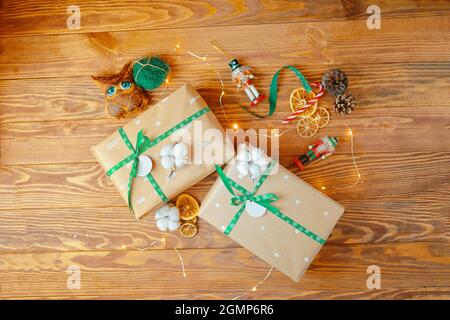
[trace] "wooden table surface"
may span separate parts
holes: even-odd
[[[111,1],[76,0],[81,9],[81,30],[69,30],[66,26],[67,8],[73,1],[36,0],[32,1],[2,0],[0,4],[0,298],[132,298],[157,299],[232,298],[239,295],[252,299],[312,299],[333,298],[369,299],[450,298],[450,1],[317,0],[313,1],[264,0],[234,1]],[[224,105],[230,121],[239,123],[242,128],[284,128],[279,121],[289,114],[287,104],[290,91],[299,86],[295,77],[287,72],[282,76],[278,111],[270,119],[260,120],[242,111],[237,103],[246,101],[245,94],[236,91],[230,80],[227,60],[210,45],[211,39],[255,69],[260,89],[267,93],[271,77],[279,67],[289,64],[299,66],[309,80],[318,80],[328,68],[340,67],[350,78],[350,90],[359,100],[358,110],[344,119],[354,130],[356,156],[364,183],[350,189],[324,189],[325,193],[346,207],[346,212],[301,281],[297,284],[276,270],[255,293],[250,289],[265,277],[269,266],[203,221],[199,221],[200,233],[191,240],[174,233],[166,234],[166,244],[156,244],[151,250],[140,250],[163,236],[156,228],[151,215],[139,221],[131,220],[126,206],[90,152],[90,147],[102,140],[127,121],[111,119],[105,114],[100,91],[90,79],[90,75],[116,70],[126,61],[150,54],[168,58],[172,68],[167,93],[186,81],[197,88],[225,127],[231,127],[219,110],[218,99],[221,89],[216,74],[202,62],[188,55],[185,50],[208,57],[209,64],[223,75],[225,82]],[[315,139],[300,139],[293,130],[280,137],[280,163],[317,188],[351,184],[355,177],[348,140],[339,145],[337,154],[300,172],[291,163],[292,156],[303,152],[308,144],[321,135],[334,134],[345,136],[347,132],[341,121],[333,120]],[[372,4],[380,5],[382,16],[380,30],[368,30],[366,8]],[[381,288],[369,290],[366,284],[370,264],[381,268]],[[81,288],[67,288],[68,266],[78,266],[81,271]],[[201,200],[217,176],[212,175],[188,190]],[[178,248],[184,260],[187,277],[182,276],[179,258],[173,248]],[[153,95],[154,103],[166,95],[161,87]],[[320,104],[331,109],[331,98],[326,96]],[[178,53],[168,55],[178,43],[182,47]]]

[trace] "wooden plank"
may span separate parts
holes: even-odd
[[[299,290],[295,292],[274,292],[265,290],[263,285],[255,292],[250,291],[246,292],[242,291],[241,296],[236,300],[241,300],[245,299],[252,300],[311,300],[325,299],[346,300],[435,300],[444,300],[450,298],[450,290],[446,288],[438,287],[390,289],[362,290],[359,291],[355,290],[312,290],[308,291],[304,290]],[[161,294],[155,294],[149,293],[142,295],[133,294],[128,296],[103,294],[101,295],[74,295],[44,296],[32,296],[20,297],[14,296],[1,298],[5,299],[50,299],[54,300],[77,299],[102,299],[125,300],[131,299],[148,300],[162,300]],[[221,292],[215,293],[201,293],[191,292],[184,294],[173,293],[166,299],[179,300],[202,300],[233,299],[237,295],[229,294],[225,294]]]
[[[230,298],[247,292],[262,279],[269,269],[267,265],[246,250],[238,249],[181,250],[187,276],[183,279],[178,255],[172,250],[89,252],[44,253],[40,254],[14,254],[0,255],[0,282],[2,286],[0,297],[55,296],[85,295],[89,296],[116,295],[126,296],[141,295],[157,295],[163,298],[194,292],[198,294],[221,293],[222,297]],[[378,265],[381,270],[381,285],[384,290],[393,290],[425,287],[450,287],[450,271],[448,267],[450,260],[450,245],[441,243],[418,243],[355,245],[325,245],[299,284],[295,283],[277,271],[264,283],[263,289],[272,292],[291,292],[336,290],[359,291],[367,290],[366,282],[368,277],[366,270],[369,265]],[[79,266],[81,273],[81,288],[77,290],[67,289],[68,266]]]
[[[152,214],[138,221],[131,217],[126,206],[114,188],[96,165],[79,164],[75,165],[58,165],[6,167],[0,179],[1,210],[0,221],[0,253],[29,252],[108,250],[120,250],[132,248],[146,248],[154,241],[166,237],[165,248],[214,248],[233,247],[237,245],[205,222],[200,220],[200,234],[192,239],[184,239],[176,233],[162,233],[155,228]],[[282,158],[281,163],[316,187],[327,186],[324,192],[347,208],[328,241],[333,244],[346,243],[411,242],[417,241],[450,242],[450,222],[447,215],[450,209],[449,185],[450,169],[445,164],[450,160],[450,153],[430,154],[371,154],[358,160],[364,183],[350,189],[334,189],[330,188],[351,184],[355,178],[350,155],[335,155],[325,161],[312,165],[305,171],[299,174],[288,158]],[[212,175],[187,191],[202,200],[215,180],[217,175]]]
[[[359,104],[358,109],[369,109],[399,107],[427,108],[431,106],[446,106],[450,100],[450,64],[446,62],[429,63],[412,63],[343,65],[339,67],[345,71],[350,81],[350,90],[358,99]],[[104,109],[102,93],[88,77],[57,77],[45,79],[0,80],[0,121],[4,123],[11,122],[45,121],[109,119]],[[211,106],[218,109],[218,97],[222,89],[215,73],[206,67],[192,74],[192,70],[179,69],[171,77],[170,85],[159,88],[152,93],[152,103],[156,103],[183,83],[189,83],[194,86]],[[225,83],[224,107],[231,120],[246,121],[253,118],[241,110],[237,104],[247,102],[245,94],[237,91],[229,76],[229,68],[225,66],[218,69]],[[287,104],[291,90],[301,85],[294,75],[287,72],[280,77],[279,104],[273,119],[280,120],[289,113]],[[255,68],[258,79],[258,89],[268,94],[271,80],[276,68]],[[309,81],[319,80],[328,67],[323,65],[303,67],[302,71]],[[257,109],[262,114],[268,110],[268,102],[264,102]],[[324,97],[319,106],[331,106],[330,97]],[[226,125],[226,120],[220,111],[215,114]],[[397,85],[392,85],[391,81],[394,76]]]
[[[279,155],[292,156],[299,153],[318,138],[325,135],[336,135],[347,139],[349,132],[345,126],[345,122],[352,127],[354,134],[355,152],[413,152],[418,150],[418,145],[423,152],[433,152],[450,151],[450,135],[445,134],[450,126],[450,108],[429,106],[425,112],[417,112],[417,108],[412,107],[398,107],[361,109],[349,116],[342,119],[334,118],[326,128],[320,129],[320,133],[313,137],[305,139],[299,137],[295,129],[295,123],[284,127],[280,124],[282,117],[278,116],[273,118],[261,120],[246,114],[241,110],[230,111],[229,114],[235,114],[242,118],[230,118],[234,121],[223,125],[230,130],[229,134],[234,134],[231,128],[232,122],[237,122],[243,130],[255,129],[245,132],[252,136],[258,132],[275,146],[278,140],[279,151]],[[96,162],[90,150],[91,146],[96,145],[123,125],[128,120],[114,121],[107,119],[94,120],[42,122],[24,123],[3,123],[0,129],[1,164],[6,165],[66,163],[87,163]],[[349,144],[343,140],[339,148],[339,152],[348,153],[350,149]],[[269,139],[273,128],[279,128],[280,138]],[[220,109],[212,107],[214,113],[220,116]],[[268,130],[259,132],[259,128]],[[404,143],[410,140],[414,143]]]
[[[192,28],[184,30],[161,30],[79,34],[13,38],[0,38],[0,79],[9,79],[66,76],[86,76],[116,69],[128,60],[150,54],[165,56],[179,43],[182,51],[186,48],[200,55],[209,55],[211,64],[225,65],[224,57],[212,48],[209,41],[216,40],[232,55],[239,51],[239,58],[253,66],[264,67],[299,63],[303,66],[323,64],[332,65],[406,62],[417,63],[426,61],[447,62],[450,39],[448,16],[405,18],[383,20],[383,28],[379,30],[368,30],[365,21],[341,21],[313,22],[306,24],[297,23],[251,26],[243,26]],[[184,68],[203,68],[203,61],[184,58],[188,57],[184,52],[182,62]],[[247,41],[241,44],[236,43],[236,34]],[[280,36],[274,37],[266,37],[275,33]]]
[[[347,2],[343,2],[336,0],[318,0],[313,3],[308,1],[248,0],[244,2],[238,1],[219,1],[215,0],[190,2],[176,1],[152,3],[138,0],[126,1],[110,0],[107,5],[100,5],[94,0],[78,0],[77,4],[81,11],[81,25],[79,30],[71,30],[67,28],[66,23],[68,16],[67,7],[74,4],[70,1],[29,1],[21,4],[13,0],[4,0],[1,5],[0,18],[2,25],[0,36],[7,37],[16,35],[55,34],[97,32],[128,30],[156,29],[227,25],[263,24],[269,23],[327,21],[333,19],[366,19],[368,15],[365,10],[374,3],[367,0]],[[418,1],[403,0],[399,1],[376,1],[382,9],[382,15],[384,19],[389,17],[438,16],[450,13],[448,2],[444,1]]]
[[[419,195],[426,192],[438,194],[444,196],[449,192],[444,188],[448,185],[450,153],[399,153],[376,154],[358,155],[357,160],[364,183],[357,186],[350,192],[345,189],[331,189],[332,186],[339,187],[344,187],[353,183],[356,178],[350,155],[337,154],[324,161],[313,164],[301,173],[291,163],[291,157],[282,157],[279,162],[297,174],[306,181],[319,189],[323,186],[328,187],[325,192],[335,199],[352,201],[366,195],[372,199],[376,199],[381,196],[402,197],[408,198],[411,194]],[[98,164],[62,164],[18,166],[4,166],[1,171],[0,192],[2,196],[1,209],[68,207],[100,207],[123,206],[124,204],[114,187]],[[190,192],[199,198],[203,197],[215,179],[215,175],[209,175],[202,183],[191,188]],[[436,197],[427,199],[431,201],[437,200],[442,201],[446,198]],[[392,188],[386,189],[386,185]]]

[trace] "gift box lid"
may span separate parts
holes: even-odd
[[[234,148],[232,142],[226,135],[222,127],[203,99],[195,89],[189,85],[185,84],[168,96],[123,126],[123,130],[133,147],[136,147],[137,135],[140,130],[151,140],[157,140],[156,144],[144,152],[152,161],[152,170],[150,174],[165,196],[170,199],[201,180],[213,172],[215,163],[227,163],[234,155]],[[132,153],[122,137],[120,132],[116,130],[108,137],[92,148],[92,152],[106,173]],[[133,179],[131,194],[131,205],[137,218],[141,217],[146,213],[159,207],[164,201],[158,191],[147,177],[137,177]],[[160,151],[167,144],[181,142],[187,145],[189,162],[182,168],[178,169],[172,174],[161,165]],[[110,179],[117,189],[126,203],[128,198],[128,183],[132,166],[132,160],[110,175]],[[170,133],[173,128],[177,129]]]
[[[278,216],[268,210],[260,217],[251,216],[246,208],[230,231],[229,237],[262,259],[287,275],[295,281],[299,281],[331,232],[344,211],[344,207],[319,191],[276,162],[275,166],[255,194],[256,196],[272,194],[279,198],[269,204],[275,207],[282,215]],[[232,205],[230,201],[232,196],[225,186],[222,180],[218,178],[202,203],[200,216],[222,232],[226,232],[231,222],[244,202],[239,205]],[[225,175],[251,192],[256,184],[249,178],[242,175],[233,160],[224,170]],[[283,215],[300,225],[299,229],[295,227],[282,217]],[[236,195],[242,194],[237,191]]]

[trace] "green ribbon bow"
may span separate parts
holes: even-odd
[[[245,208],[246,201],[252,201],[266,208],[270,212],[310,238],[322,245],[325,243],[325,239],[324,239],[307,229],[284,214],[277,208],[271,204],[280,198],[273,193],[269,193],[255,196],[255,194],[266,179],[276,162],[272,161],[264,173],[259,179],[251,192],[233,180],[226,176],[220,166],[216,165],[215,168],[226,189],[234,196],[231,197],[230,204],[234,206],[240,206],[238,210],[224,231],[224,235],[229,235],[240,218]],[[241,195],[237,195],[234,190],[235,188]]]
[[[110,176],[129,162],[132,162],[132,165],[128,181],[127,190],[127,201],[129,209],[133,212],[133,209],[131,203],[131,192],[134,178],[136,177],[139,160],[139,156],[160,142],[168,137],[181,128],[185,126],[206,113],[210,111],[209,107],[205,107],[177,124],[152,140],[143,134],[143,130],[140,130],[137,135],[136,142],[136,147],[133,146],[122,127],[118,129],[120,136],[128,148],[131,152],[130,154],[106,172],[106,176]],[[158,195],[165,203],[169,200],[164,193],[159,185],[151,174],[149,173],[146,177]]]

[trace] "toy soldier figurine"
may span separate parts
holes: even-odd
[[[238,88],[244,87],[244,89],[251,102],[250,106],[254,106],[265,99],[265,96],[260,94],[251,81],[256,77],[250,72],[251,68],[247,66],[240,65],[237,59],[232,59],[229,63],[232,73],[232,79],[236,84]]]
[[[294,157],[293,161],[297,166],[301,171],[308,165],[312,162],[318,159],[325,159],[336,151],[336,146],[338,142],[339,138],[337,137],[330,137],[326,136],[319,139],[312,144],[308,146],[308,151],[304,154]]]

